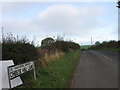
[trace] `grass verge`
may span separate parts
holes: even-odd
[[[73,75],[76,68],[76,66],[80,58],[80,50],[75,50],[73,51],[72,51],[68,53],[67,53],[62,57],[57,60],[56,61],[49,64],[46,67],[38,66],[36,69],[37,80],[35,81],[32,74],[34,74],[29,72],[28,71],[27,75],[26,75],[27,77],[24,77],[25,85],[26,86],[30,87],[31,88],[68,88]],[[29,73],[29,77],[28,74],[28,73]]]

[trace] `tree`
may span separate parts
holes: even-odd
[[[101,42],[97,41],[96,40],[95,45],[99,45],[100,43]]]
[[[54,42],[54,39],[50,37],[43,39],[41,43],[41,48],[44,49],[48,49],[50,45]]]
[[[116,7],[120,8],[120,1],[118,0],[117,4],[119,5]]]

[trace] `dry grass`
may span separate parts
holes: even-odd
[[[61,57],[65,55],[65,53],[61,52],[57,52],[57,53],[49,55],[50,56],[46,55],[45,56],[45,57],[41,59],[39,59],[39,63],[43,65],[41,66],[48,66],[48,64],[57,60]]]
[[[39,61],[40,62],[36,62],[37,64],[41,62],[40,61],[43,63],[48,63],[48,66],[45,66],[45,67],[41,65],[40,64],[37,68],[36,66],[36,74],[37,78],[35,82],[34,79],[32,82],[31,78],[33,78],[33,73],[30,72],[25,74],[28,74],[24,76],[27,78],[24,78],[25,84],[23,84],[24,86],[27,85],[28,87],[35,88],[69,88],[69,85],[73,75],[75,69],[80,57],[80,50],[75,50],[70,52],[69,52],[64,55],[63,53],[56,53],[55,57],[56,56],[55,58],[54,55],[48,56],[48,59],[44,59]],[[47,60],[47,62],[44,61]],[[52,61],[51,59],[52,57]],[[57,59],[58,58],[60,59]]]

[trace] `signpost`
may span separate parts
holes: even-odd
[[[8,70],[7,67],[14,65],[14,64],[13,60],[9,60],[3,61],[1,59],[0,64],[0,72],[1,70],[0,79],[0,90],[3,88],[9,88],[7,89],[12,88],[14,88],[15,87],[23,84],[21,77],[19,76],[11,80],[11,88],[10,86],[8,74]]]
[[[13,79],[29,71],[33,70],[34,72],[34,79],[36,80],[35,68],[34,63],[33,61],[29,62],[23,64],[17,65],[13,65],[8,67],[8,75],[10,84],[10,88],[12,87],[11,84],[12,86],[11,82]]]

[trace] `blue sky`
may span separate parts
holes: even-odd
[[[53,37],[59,35],[64,36],[66,40],[70,39],[80,44],[85,45],[90,44],[90,40],[91,36],[93,38],[93,42],[99,41],[101,42],[107,40],[105,41],[112,40],[117,40],[118,38],[118,10],[116,7],[116,2],[78,2],[72,3],[74,2],[69,3],[69,2],[64,3],[56,2],[58,3],[49,2],[49,3],[27,2],[16,3],[10,2],[12,3],[3,3],[2,9],[3,13],[2,12],[3,19],[4,33],[12,32],[13,34],[21,36],[27,35],[26,36],[31,40],[35,34],[36,40],[40,43],[42,39],[43,39],[49,36]]]

